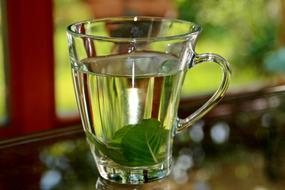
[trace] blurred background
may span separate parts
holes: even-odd
[[[190,0],[103,0],[53,0],[54,37],[55,71],[55,92],[56,110],[58,114],[63,115],[72,113],[77,111],[70,72],[66,35],[66,27],[71,23],[81,20],[93,18],[132,15],[141,15],[171,17],[195,22],[200,24],[203,29],[198,41],[196,49],[197,53],[212,52],[223,55],[230,62],[233,72],[229,93],[255,90],[267,86],[272,86],[284,83],[285,61],[285,51],[284,47],[285,39],[285,31],[284,27],[285,13],[284,2],[281,0],[256,0],[252,1],[242,0],[237,1],[233,0],[202,0],[198,1]],[[188,72],[184,85],[182,93],[183,97],[194,96],[212,92],[218,86],[220,79],[220,70],[213,64],[209,63],[195,68]],[[5,70],[3,53],[5,52],[1,41],[0,46],[0,118],[4,118],[7,112],[5,102]],[[0,30],[0,40],[3,41],[2,36],[3,30]],[[5,11],[0,9],[1,13]],[[0,21],[0,29],[2,24]]]
[[[232,69],[232,78],[229,91],[222,103],[202,120],[176,137],[174,153],[176,160],[172,178],[183,184],[194,179],[194,189],[210,190],[208,181],[219,190],[237,185],[241,189],[268,190],[284,190],[285,166],[284,162],[285,156],[285,87],[285,2],[280,0],[147,0],[46,0],[32,2],[47,2],[52,1],[54,70],[55,88],[54,95],[56,115],[63,118],[78,113],[72,83],[66,36],[66,27],[70,24],[84,19],[118,16],[135,15],[158,16],[182,19],[199,23],[203,29],[196,46],[196,53],[212,52],[220,54],[230,62]],[[35,172],[37,176],[41,176],[42,189],[81,189],[75,185],[80,182],[82,187],[89,183],[94,187],[94,174],[95,166],[87,147],[84,139],[64,141],[59,137],[58,143],[52,141],[48,147],[43,142],[42,148],[38,148],[38,144],[31,150],[28,144],[23,147],[18,146],[17,152],[14,160],[18,164],[20,154],[26,172]],[[180,110],[181,117],[185,117],[203,102],[204,98],[215,90],[219,84],[221,72],[213,63],[207,63],[193,68],[188,72],[183,88]],[[7,39],[5,19],[6,15],[5,2],[23,2],[15,0],[1,0],[0,12],[0,135],[3,128],[10,128],[1,124],[7,118],[10,108],[7,104],[9,86],[8,75],[9,61],[6,56],[8,52],[6,44]],[[37,155],[38,150],[40,156],[31,161],[28,156],[25,161],[26,149]],[[26,166],[37,161],[41,168],[37,170],[26,170]],[[18,185],[26,184],[28,186],[33,178],[27,175]],[[50,185],[50,176],[59,176],[54,186]],[[1,172],[3,179],[10,178],[5,172]],[[197,172],[184,175],[191,169]],[[99,178],[97,184],[106,183]],[[176,189],[187,189],[183,185]],[[80,123],[78,115],[78,119],[76,125]],[[38,3],[37,6],[44,6]]]
[[[107,0],[56,0],[54,3],[54,20],[55,30],[54,35],[56,74],[56,106],[58,113],[64,113],[71,112],[76,110],[74,96],[65,96],[68,94],[73,94],[72,86],[65,33],[66,27],[70,23],[90,18],[98,18],[111,16],[134,15],[142,15],[172,17],[199,23],[203,29],[198,41],[196,49],[197,53],[210,52],[214,52],[222,55],[231,63],[233,74],[231,84],[230,91],[242,91],[256,89],[263,86],[274,85],[278,83],[283,83],[283,73],[285,70],[285,49],[283,49],[285,35],[283,14],[284,3],[279,0],[256,0],[252,1],[242,0],[238,1],[230,0],[202,0],[198,1],[190,0],[147,0],[143,1],[137,0],[119,0],[115,1]],[[189,71],[184,84],[182,96],[193,96],[212,92],[219,84],[221,73],[219,69],[213,64],[208,64],[202,65]]]

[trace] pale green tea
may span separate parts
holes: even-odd
[[[80,62],[78,67],[73,67],[73,74],[76,91],[82,119],[86,134],[90,143],[98,165],[114,165],[118,164],[122,166],[146,166],[155,165],[167,159],[167,156],[171,155],[172,139],[173,132],[179,99],[180,89],[183,80],[184,72],[179,66],[177,58],[173,56],[164,54],[142,52],[125,55],[121,55],[98,58],[91,58],[85,59]]]

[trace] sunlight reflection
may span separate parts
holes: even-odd
[[[205,181],[197,181],[199,182],[194,183],[193,189],[196,190],[210,190],[209,184]]]
[[[192,126],[194,127],[191,127],[189,132],[190,134],[190,136],[193,141],[198,143],[202,141],[204,137],[204,130],[203,132],[204,121],[200,121],[196,123]]]
[[[261,126],[265,128],[267,128],[271,126],[272,125],[273,117],[268,113],[264,113],[261,118]]]
[[[53,188],[60,182],[62,177],[61,173],[57,170],[49,170],[47,171],[43,174],[41,178],[40,185],[42,190],[48,190]]]
[[[226,142],[228,140],[230,132],[230,128],[228,124],[224,122],[219,122],[217,123],[212,127],[210,132],[212,140],[217,144],[221,144]]]
[[[258,186],[253,189],[255,190],[267,190],[267,188],[266,187]]]
[[[173,167],[172,175],[175,181],[180,184],[184,184],[188,181],[189,177],[187,173],[189,169],[193,167],[194,164],[192,156],[188,154],[184,153],[183,153],[179,155]]]

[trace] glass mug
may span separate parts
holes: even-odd
[[[230,70],[228,62],[220,56],[212,53],[200,54],[195,53],[195,46],[197,38],[201,30],[200,26],[191,22],[173,19],[150,17],[123,17],[121,18],[107,18],[80,22],[70,25],[67,30],[68,42],[74,87],[83,127],[100,174],[105,179],[124,184],[140,184],[160,179],[168,175],[171,169],[173,138],[175,134],[192,125],[221,100],[229,84]],[[201,107],[185,119],[178,118],[177,113],[180,97],[180,93],[187,69],[204,62],[215,62],[222,68],[223,74],[221,85],[211,98]]]

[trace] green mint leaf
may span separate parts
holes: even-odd
[[[139,124],[137,124],[137,126],[150,127],[160,127],[161,124],[160,121],[159,121],[155,119],[145,119]]]
[[[108,144],[112,144],[116,145],[117,144],[121,144],[122,139],[126,134],[130,128],[131,130],[131,128],[135,126],[133,125],[128,125],[126,126],[125,126],[117,131],[116,132],[113,137],[111,141],[108,142]]]
[[[87,138],[90,142],[90,143],[94,144],[96,148],[97,148],[105,155],[116,162],[123,165],[125,165],[129,162],[124,158],[122,151],[120,147],[112,147],[107,145],[99,141],[96,136],[91,133],[87,131],[85,131]]]
[[[115,162],[122,165],[129,166],[141,166],[152,165],[160,162],[165,158],[166,150],[166,146],[167,136],[169,131],[163,128],[158,120],[152,119],[144,119],[141,123],[133,125],[127,125],[116,131],[112,139],[106,144],[97,139],[95,135],[91,133],[86,131],[86,135],[88,139],[101,153],[105,155]]]
[[[142,166],[145,165],[151,165],[157,163],[162,160],[161,156],[158,156],[158,152],[162,144],[166,143],[167,137],[167,130],[160,126],[160,122],[156,120],[152,119],[142,120],[142,123],[136,125],[130,129],[122,139],[122,144],[121,148],[125,157],[130,163],[135,162]]]
[[[140,126],[136,126],[129,130],[122,140],[122,148],[123,154],[130,163],[133,162],[137,162],[141,164],[142,165],[148,164],[155,163],[155,160],[152,155],[150,150],[149,149],[148,140],[146,134],[146,127]]]

